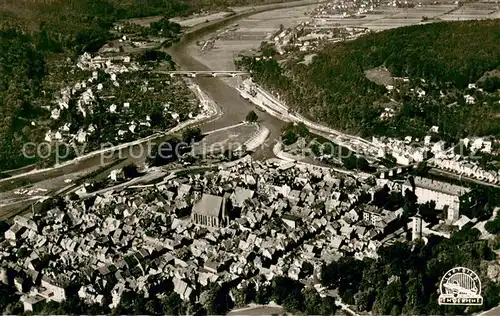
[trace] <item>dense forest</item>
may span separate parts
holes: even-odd
[[[494,307],[499,303],[500,295],[500,286],[487,275],[488,267],[495,266],[495,254],[489,246],[487,241],[479,239],[479,230],[469,227],[461,231],[454,233],[450,239],[435,236],[431,236],[426,244],[422,243],[413,246],[403,243],[399,243],[379,249],[380,258],[376,260],[371,259],[357,260],[351,257],[343,257],[338,261],[323,266],[321,277],[322,284],[328,287],[337,289],[344,302],[355,305],[358,311],[371,311],[376,314],[387,315],[448,315],[469,314]],[[484,299],[483,306],[448,306],[438,305],[438,286],[443,275],[450,269],[457,266],[470,267],[478,273],[482,281],[482,295]],[[490,245],[498,249],[498,238]]]
[[[256,81],[280,95],[288,105],[305,115],[339,129],[364,136],[376,135],[399,136],[423,136],[433,124],[439,126],[442,137],[450,140],[470,134],[485,135],[491,134],[500,136],[500,125],[495,121],[500,109],[498,89],[498,74],[484,78],[485,73],[500,67],[500,20],[480,21],[448,22],[406,27],[370,34],[348,42],[327,44],[317,51],[310,64],[301,63],[305,53],[298,53],[281,60],[273,59],[257,60],[246,58],[238,65],[252,70]],[[365,71],[379,67],[386,69],[395,77],[409,77],[409,83],[394,83],[396,89],[389,92],[386,87],[366,79]],[[387,105],[397,103],[395,116],[385,120],[380,117]],[[465,102],[465,94],[471,94],[476,100],[475,105],[471,106]],[[468,83],[476,83],[484,91],[468,89]],[[416,93],[417,88],[426,91],[424,98]]]

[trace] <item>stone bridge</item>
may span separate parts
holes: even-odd
[[[171,76],[172,77],[176,76],[193,77],[191,78],[198,77],[229,77],[244,76],[248,76],[251,74],[250,73],[242,71],[187,71],[183,71],[179,70],[181,71],[155,71],[155,73],[167,74]]]
[[[417,162],[417,164],[413,164],[405,166],[400,166],[384,171],[379,172],[377,173],[378,177],[382,179],[386,179],[402,175],[403,174],[408,173],[417,168],[418,164]]]

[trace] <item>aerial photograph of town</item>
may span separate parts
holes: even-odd
[[[500,0],[1,0],[0,5],[0,315],[462,315],[500,316]]]

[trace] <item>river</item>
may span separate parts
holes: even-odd
[[[249,111],[255,110],[259,117],[259,123],[267,127],[270,133],[264,145],[259,148],[252,156],[256,159],[264,159],[274,157],[272,149],[280,135],[281,128],[286,123],[258,109],[251,103],[241,98],[237,90],[230,86],[220,78],[202,77],[194,79],[207,95],[218,104],[224,113],[220,119],[204,124],[201,128],[205,132],[233,125],[244,120]],[[28,173],[9,179],[0,180],[0,192],[5,192],[18,187],[23,187],[30,183],[36,183],[33,187],[48,188],[47,196],[68,185],[65,181],[69,178],[77,179],[82,173],[96,169],[104,163],[110,163],[116,158],[110,157],[103,159],[102,155],[91,157],[71,162],[62,167]],[[212,70],[207,66],[191,56],[188,45],[199,38],[229,24],[235,23],[244,18],[266,11],[310,5],[319,1],[304,0],[294,2],[251,8],[247,11],[243,11],[226,18],[194,27],[187,32],[180,41],[168,49],[178,67],[188,70]],[[0,219],[5,219],[15,215],[20,207],[11,207],[7,205],[0,205]],[[128,158],[115,168],[140,160],[128,157],[129,150],[122,151],[124,157]],[[21,203],[20,208],[24,208],[26,203]],[[160,138],[153,142],[162,141]],[[132,146],[137,150],[139,146]]]
[[[214,101],[220,106],[224,114],[221,118],[217,120],[202,126],[202,131],[205,132],[224,127],[233,125],[244,120],[247,114],[253,110],[258,114],[259,119],[259,123],[269,129],[270,133],[265,143],[253,154],[253,158],[258,159],[264,159],[274,157],[272,150],[274,145],[280,136],[281,130],[285,123],[277,118],[257,109],[255,105],[248,101],[241,98],[238,91],[232,87],[221,78],[203,77],[199,77],[194,79],[203,91]],[[250,12],[246,11],[218,21],[211,23],[206,26],[195,28],[188,31],[181,41],[166,50],[172,57],[178,68],[185,70],[231,70],[229,69],[216,69],[207,62],[201,62],[199,59],[192,55],[194,51],[191,44],[195,41],[217,31],[219,29],[232,24],[240,23],[244,19],[250,19],[259,13],[272,11],[277,12],[295,7],[302,7],[314,5],[320,3],[319,1],[299,1],[286,4],[269,5],[256,8]],[[279,29],[279,22],[274,22],[275,32]]]

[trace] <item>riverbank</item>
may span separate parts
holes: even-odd
[[[226,80],[218,78],[202,77],[193,79],[207,95],[219,105],[224,113],[222,117],[201,127],[203,132],[233,125],[237,122],[243,121],[250,111],[257,111],[259,118],[259,124],[267,128],[269,132],[265,143],[252,154],[253,159],[266,159],[274,157],[272,149],[281,136],[281,130],[285,122],[265,112],[261,111],[252,103],[242,98],[237,90]],[[186,30],[180,41],[169,48],[164,50],[171,55],[178,69],[191,70],[227,70],[225,69],[214,69],[218,64],[213,64],[209,58],[200,58],[199,49],[194,43],[197,39],[210,34],[224,27],[238,22],[243,19],[265,11],[271,16],[267,19],[273,24],[267,28],[278,31],[281,23],[292,23],[291,19],[282,12],[294,8],[314,5],[325,1],[306,1],[277,4],[255,7],[250,11],[244,11],[218,21],[211,22]],[[211,60],[223,58],[214,51]],[[271,15],[281,15],[281,20],[273,19]],[[225,66],[229,65],[226,61]]]

